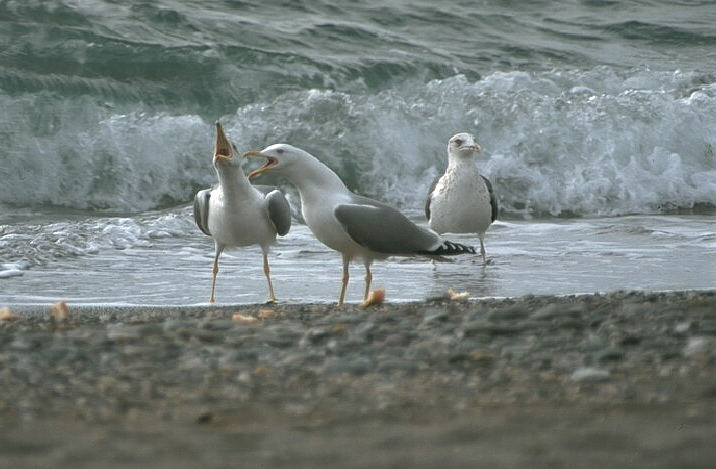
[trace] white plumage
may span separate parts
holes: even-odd
[[[459,133],[452,137],[448,144],[448,166],[444,174],[436,179],[430,189],[426,204],[426,214],[430,227],[439,233],[476,233],[480,241],[483,264],[487,263],[484,245],[484,236],[491,223],[497,218],[498,209],[496,199],[490,181],[480,174],[475,164],[473,155],[482,151],[481,147],[475,143],[474,137],[467,133]]]
[[[342,254],[343,262],[342,284],[338,302],[339,306],[343,304],[349,276],[349,262],[355,258],[362,259],[366,268],[364,304],[369,303],[371,278],[370,266],[374,260],[394,255],[409,256],[419,255],[434,256],[475,253],[473,248],[444,240],[434,232],[416,225],[394,208],[380,202],[351,193],[338,176],[311,154],[290,145],[277,144],[260,151],[251,151],[243,155],[268,158],[266,165],[250,174],[250,179],[268,170],[285,176],[297,187],[301,200],[303,216],[308,226],[319,241]]]
[[[277,234],[284,235],[289,231],[291,222],[290,206],[281,192],[270,186],[252,186],[241,169],[239,158],[234,156],[235,150],[226,137],[220,124],[216,123],[217,136],[213,159],[213,163],[220,183],[214,188],[201,191],[196,194],[194,205],[194,215],[196,223],[203,232],[215,240],[215,254],[211,294],[209,302],[213,304],[219,258],[224,249],[229,248],[259,245],[263,251],[264,273],[267,279],[270,303],[276,301],[268,264],[268,248],[275,243]]]

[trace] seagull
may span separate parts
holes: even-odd
[[[483,151],[470,133],[457,133],[448,142],[448,166],[444,174],[435,179],[430,187],[425,207],[425,211],[430,227],[438,233],[476,233],[480,241],[480,250],[484,265],[488,264],[484,244],[485,232],[498,215],[498,204],[490,181],[479,173],[474,161],[473,154]]]
[[[196,194],[194,202],[194,219],[201,231],[215,240],[215,253],[211,294],[209,303],[215,303],[215,289],[219,258],[224,249],[244,246],[259,245],[263,253],[263,269],[268,283],[269,303],[277,302],[271,280],[268,259],[269,247],[274,244],[277,235],[287,235],[291,224],[291,210],[288,201],[280,191],[270,186],[252,186],[241,168],[240,158],[235,158],[236,149],[228,140],[220,123],[216,122],[216,140],[213,159],[213,165],[220,181],[214,188],[200,191]]]
[[[474,248],[445,240],[431,230],[418,226],[394,208],[378,201],[352,193],[335,173],[310,153],[287,144],[274,144],[261,151],[250,151],[243,154],[247,157],[263,157],[267,160],[265,165],[249,174],[250,179],[269,171],[285,177],[298,189],[301,201],[303,218],[318,240],[330,248],[341,253],[343,262],[342,284],[338,301],[339,308],[343,305],[349,278],[349,263],[355,258],[362,259],[365,267],[365,287],[362,306],[373,304],[368,300],[375,297],[370,292],[372,277],[370,267],[374,260],[386,258],[393,255],[406,256],[422,255],[427,256],[440,256],[471,253],[477,253]]]

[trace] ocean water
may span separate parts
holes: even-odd
[[[494,263],[484,269],[474,257],[436,264],[420,259],[394,259],[374,265],[374,285],[387,287],[389,301],[410,301],[443,294],[450,287],[476,297],[601,292],[623,289],[662,290],[716,288],[716,9],[712,1],[399,1],[164,1],[41,0],[0,2],[0,107],[0,305],[55,302],[133,304],[196,304],[208,300],[214,244],[193,225],[190,206],[194,193],[215,183],[211,159],[214,120],[219,119],[241,152],[284,141],[309,150],[337,172],[352,190],[398,206],[419,223],[425,223],[421,210],[429,183],[445,166],[447,140],[458,131],[471,131],[485,150],[476,163],[494,185],[501,207],[501,220],[487,232],[487,250]],[[279,298],[290,302],[335,302],[340,284],[340,257],[317,242],[297,218],[291,231],[271,252],[272,273]],[[250,247],[224,255],[216,289],[219,303],[254,303],[267,298],[259,250]],[[357,302],[362,291],[362,266],[355,266],[348,299]],[[283,181],[264,178],[285,190],[298,213],[297,193]],[[469,236],[457,235],[451,238],[474,244]]]

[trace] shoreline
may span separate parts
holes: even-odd
[[[66,319],[51,319],[46,309],[17,311],[18,320],[0,322],[0,464],[4,467],[69,467],[80,460],[94,467],[124,467],[135,464],[157,467],[222,467],[239,452],[246,467],[397,467],[496,467],[709,467],[716,458],[716,377],[716,290],[668,292],[618,292],[594,295],[536,296],[456,302],[444,299],[382,305],[365,309],[350,304],[339,311],[331,304],[239,305],[130,308],[72,307]]]
[[[293,311],[300,312],[309,309],[328,313],[337,309],[335,302],[306,302],[250,303],[220,303],[216,304],[202,303],[178,305],[148,304],[88,303],[75,303],[58,300],[66,303],[73,315],[97,319],[110,315],[116,320],[126,317],[131,317],[139,313],[150,314],[158,319],[162,317],[169,318],[185,315],[196,316],[212,313],[216,314],[240,311],[258,312],[263,309],[278,309],[286,313]],[[367,309],[389,309],[393,307],[398,309],[408,306],[416,307],[444,303],[459,305],[487,305],[495,308],[505,303],[536,302],[542,303],[546,302],[581,301],[599,298],[615,301],[638,298],[647,298],[651,301],[663,298],[716,294],[716,288],[712,289],[668,290],[620,290],[609,292],[603,292],[568,294],[552,294],[542,295],[528,294],[519,296],[493,297],[470,297],[466,300],[450,300],[448,294],[412,301],[392,301],[388,298],[385,302]],[[49,318],[53,303],[45,302],[36,303],[5,303],[0,305],[27,319]],[[365,310],[356,303],[346,302],[342,311]]]

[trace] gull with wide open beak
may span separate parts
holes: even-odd
[[[255,245],[259,245],[263,253],[263,270],[268,284],[269,302],[275,302],[276,298],[270,276],[268,253],[270,246],[276,242],[276,236],[288,234],[291,223],[291,212],[289,203],[282,193],[273,186],[255,186],[250,183],[241,167],[241,157],[237,156],[235,148],[228,140],[220,123],[216,121],[216,140],[213,157],[213,163],[219,182],[214,188],[200,191],[196,194],[194,202],[194,218],[201,231],[213,238],[215,245],[215,253],[210,303],[215,303],[215,290],[219,258],[224,249]]]

